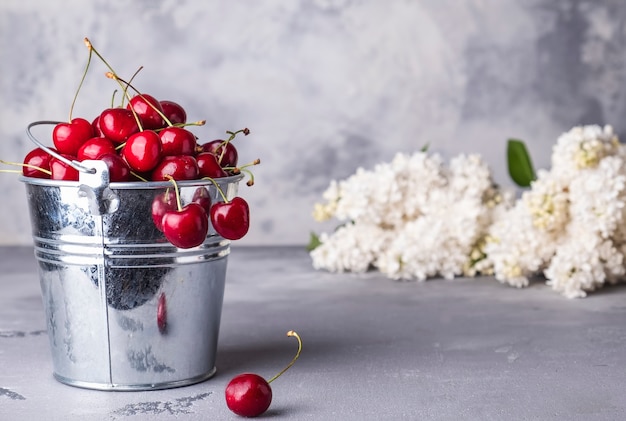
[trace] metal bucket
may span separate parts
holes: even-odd
[[[108,168],[102,161],[84,161],[78,182],[59,181],[21,177],[26,186],[30,212],[35,252],[37,258],[55,378],[65,384],[98,390],[147,390],[177,387],[204,381],[215,373],[215,362],[230,242],[216,234],[212,227],[204,243],[191,249],[179,249],[169,243],[152,221],[151,208],[154,198],[173,186],[166,182],[108,183]],[[178,182],[183,204],[191,201],[197,189],[207,189],[213,201],[223,200],[210,179]],[[236,196],[240,175],[216,180],[228,198]]]

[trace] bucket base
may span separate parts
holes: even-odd
[[[209,371],[210,372],[191,378],[182,380],[158,383],[154,384],[123,384],[101,383],[86,382],[67,378],[57,374],[58,373],[53,373],[54,378],[58,381],[64,384],[76,387],[87,389],[105,391],[136,391],[157,390],[174,388],[186,386],[202,382],[214,376],[216,372],[216,367]]]

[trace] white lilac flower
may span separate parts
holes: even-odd
[[[543,269],[554,254],[556,247],[555,240],[558,238],[553,231],[540,229],[535,225],[533,216],[529,211],[524,201],[518,200],[513,208],[500,214],[499,218],[490,226],[486,244],[484,249],[493,267],[494,275],[498,281],[518,287],[528,286],[528,278]]]
[[[452,278],[458,275],[473,276],[479,274],[493,275],[498,281],[518,287],[528,286],[530,277],[543,274],[551,288],[569,298],[581,297],[605,284],[624,281],[626,248],[626,152],[610,126],[577,126],[559,136],[552,150],[552,169],[538,171],[538,177],[516,202],[510,192],[503,191],[494,184],[489,169],[478,155],[458,155],[446,166],[440,156],[423,152],[412,154],[397,154],[391,162],[378,164],[371,170],[360,168],[353,175],[342,181],[332,181],[323,195],[325,203],[315,205],[314,214],[317,220],[334,218],[347,223],[332,233],[320,235],[321,245],[311,252],[314,268],[338,272],[363,272],[374,268],[391,279],[422,280],[437,276]]]
[[[576,227],[574,223],[568,228],[568,233],[559,247],[545,272],[547,283],[556,291],[569,298],[585,297],[587,293],[601,287],[605,282],[614,283],[618,281],[620,277],[624,275],[623,254],[615,248],[611,240],[601,238],[598,233],[581,226]]]
[[[339,187],[336,181],[332,180],[329,186],[322,196],[325,199],[326,203],[317,203],[314,205],[313,216],[315,220],[320,222],[328,220],[334,217],[339,199]]]
[[[463,274],[465,265],[472,248],[482,233],[483,227],[479,226],[480,215],[483,211],[481,204],[472,198],[454,200],[454,195],[448,194],[448,197],[436,197],[447,193],[440,191],[435,191],[432,196],[433,200],[440,205],[437,210],[408,222],[401,230],[397,230],[391,238],[387,247],[377,260],[376,265],[382,273],[393,279],[413,279],[424,280],[430,277],[439,276],[450,279],[458,275]]]
[[[411,155],[397,154],[391,162],[378,164],[371,170],[359,168],[355,174],[342,181],[332,181],[324,196],[328,203],[316,205],[316,214],[331,215],[339,220],[353,222],[329,234],[320,235],[321,245],[311,252],[314,268],[337,272],[344,271],[361,272],[373,267],[392,279],[423,279],[436,276],[450,278],[474,270],[474,265],[481,260],[470,257],[484,238],[487,228],[491,223],[491,215],[510,202],[494,185],[489,169],[478,155],[458,155],[447,168],[439,155],[420,152]]]
[[[569,187],[570,203],[570,212],[573,219],[588,227],[592,231],[597,232],[604,238],[609,238],[614,232],[618,226],[624,224],[624,218],[626,194],[626,168],[621,157],[609,156],[602,160],[594,171],[589,171],[583,176],[575,178],[571,183]]]
[[[584,297],[587,292],[595,290],[606,282],[618,282],[624,274],[622,263],[626,249],[625,209],[626,197],[626,171],[624,163],[624,150],[610,126],[582,126],[573,128],[559,137],[553,150],[551,171],[539,171],[538,179],[531,184],[531,189],[525,192],[512,210],[498,217],[489,230],[490,241],[485,248],[487,259],[493,265],[495,277],[502,282],[517,286],[526,286],[530,276],[543,273],[551,287],[567,297]]]
[[[586,125],[574,127],[568,131],[559,136],[552,152],[552,167],[551,172],[558,178],[568,182],[579,174],[579,170],[587,168],[594,168],[606,156],[615,155],[619,153],[621,148],[619,141],[611,126]]]
[[[539,171],[537,179],[531,183],[531,189],[523,193],[521,200],[526,209],[531,216],[533,226],[539,230],[545,231],[560,232],[567,223],[569,219],[569,214],[568,210],[569,202],[569,195],[568,186],[561,183],[561,181],[550,173],[545,171]]]
[[[333,272],[349,272],[361,273],[370,269],[377,257],[385,248],[389,233],[376,225],[361,223],[349,223],[340,227],[331,235],[324,233],[320,236],[321,244],[310,252],[314,268],[327,270]]]

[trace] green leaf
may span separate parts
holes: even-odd
[[[509,139],[507,146],[507,153],[508,171],[511,178],[519,187],[529,187],[531,183],[536,178],[535,173],[531,159],[526,147],[523,141],[515,139]]]
[[[321,243],[319,237],[316,233],[312,232],[310,234],[310,239],[308,244],[306,247],[307,251],[311,251],[318,247]]]
[[[420,152],[424,152],[423,153],[427,152],[430,146],[430,143],[428,142],[421,148]]]

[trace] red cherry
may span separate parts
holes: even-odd
[[[102,155],[109,153],[116,153],[115,146],[112,141],[106,138],[102,137],[95,137],[86,141],[79,149],[77,153],[77,158],[80,162],[86,159],[98,160]]]
[[[245,417],[255,417],[265,412],[270,406],[272,399],[272,390],[268,382],[259,375],[251,373],[243,373],[233,378],[227,385],[225,395],[228,408],[236,414]]]
[[[212,202],[209,191],[204,187],[200,187],[195,190],[192,200],[192,202],[200,204],[204,208],[208,215],[210,212]]]
[[[120,156],[114,153],[106,153],[98,158],[106,163],[108,167],[109,171],[109,176],[110,182],[124,182],[130,180],[130,169],[128,165],[124,159]]]
[[[91,124],[92,124],[92,128],[95,136],[98,137],[104,137],[104,136],[100,128],[99,122],[100,118],[100,117],[98,114],[93,120]]]
[[[226,143],[222,140],[216,140],[205,143],[201,147],[201,152],[209,152],[213,153],[218,157],[218,161],[222,167],[236,167],[238,160],[238,154],[237,150],[234,145],[230,142]],[[220,162],[219,158],[222,157]]]
[[[71,166],[60,160],[54,157],[50,161],[50,168],[51,174],[50,178],[54,180],[79,181],[79,172]],[[60,154],[64,157],[72,161],[76,159],[76,157],[66,154]]]
[[[94,132],[90,122],[82,118],[73,118],[70,123],[59,123],[54,127],[52,135],[54,145],[57,151],[62,154],[66,154],[76,156],[78,150],[83,143],[94,136]]]
[[[228,175],[219,164],[216,157],[213,153],[209,152],[202,152],[196,156],[196,160],[198,165],[200,177],[206,177],[217,178],[224,177],[228,176]]]
[[[277,374],[267,381],[257,374],[251,373],[246,373],[238,375],[229,382],[225,390],[225,397],[228,408],[236,414],[245,417],[255,417],[265,412],[270,406],[272,399],[272,392],[270,384],[279,377],[295,363],[299,356],[302,349],[302,342],[300,337],[295,331],[291,330],[286,335],[295,337],[298,342],[298,349],[296,354],[290,363]]]
[[[178,156],[165,156],[153,171],[151,177],[152,181],[167,181],[169,176],[175,180],[192,180],[198,178],[199,171],[197,163],[194,157],[187,155],[182,155]]]
[[[26,166],[22,166],[22,173],[25,177],[42,178],[46,179],[51,178],[49,174],[39,169],[40,168],[44,170],[50,171],[50,161],[52,156],[41,148],[35,148],[28,153],[22,162],[33,167]]]
[[[99,126],[103,135],[111,140],[115,143],[123,143],[130,136],[139,131],[139,127],[135,118],[135,117],[130,110],[123,108],[107,108],[99,115]]]
[[[165,294],[161,293],[158,300],[157,309],[157,326],[160,333],[162,334],[166,333],[167,329],[167,304]]]
[[[157,133],[151,130],[145,130],[134,134],[129,137],[122,151],[122,155],[132,169],[139,172],[148,172],[155,168],[161,159],[162,147],[161,142]]]
[[[160,131],[159,135],[163,148],[163,155],[169,156],[178,155],[194,155],[196,147],[196,139],[194,134],[184,128],[178,127],[168,127]]]
[[[156,227],[159,231],[163,231],[163,224],[162,226],[163,217],[166,212],[176,210],[177,206],[176,195],[174,191],[169,189],[163,193],[157,195],[154,199],[152,203],[151,209],[152,215],[152,219]]]
[[[204,242],[208,233],[208,221],[206,212],[198,203],[190,203],[179,210],[167,211],[164,215],[162,220],[163,232],[168,241],[178,248],[190,248],[198,246]]]
[[[243,237],[248,231],[250,223],[249,207],[247,202],[242,197],[235,197],[229,202],[222,202],[216,203],[211,207],[210,214],[210,219],[214,229],[221,237],[231,240],[237,240]]]
[[[165,123],[159,112],[163,113],[163,110],[159,101],[150,95],[146,94],[140,94],[142,95],[137,95],[130,99],[127,109],[133,108],[140,119],[143,127],[143,129],[151,129],[149,130],[158,129],[164,127]]]
[[[173,125],[178,124],[182,124],[186,123],[187,116],[185,111],[183,107],[176,102],[167,100],[164,100],[160,102],[164,114]]]

